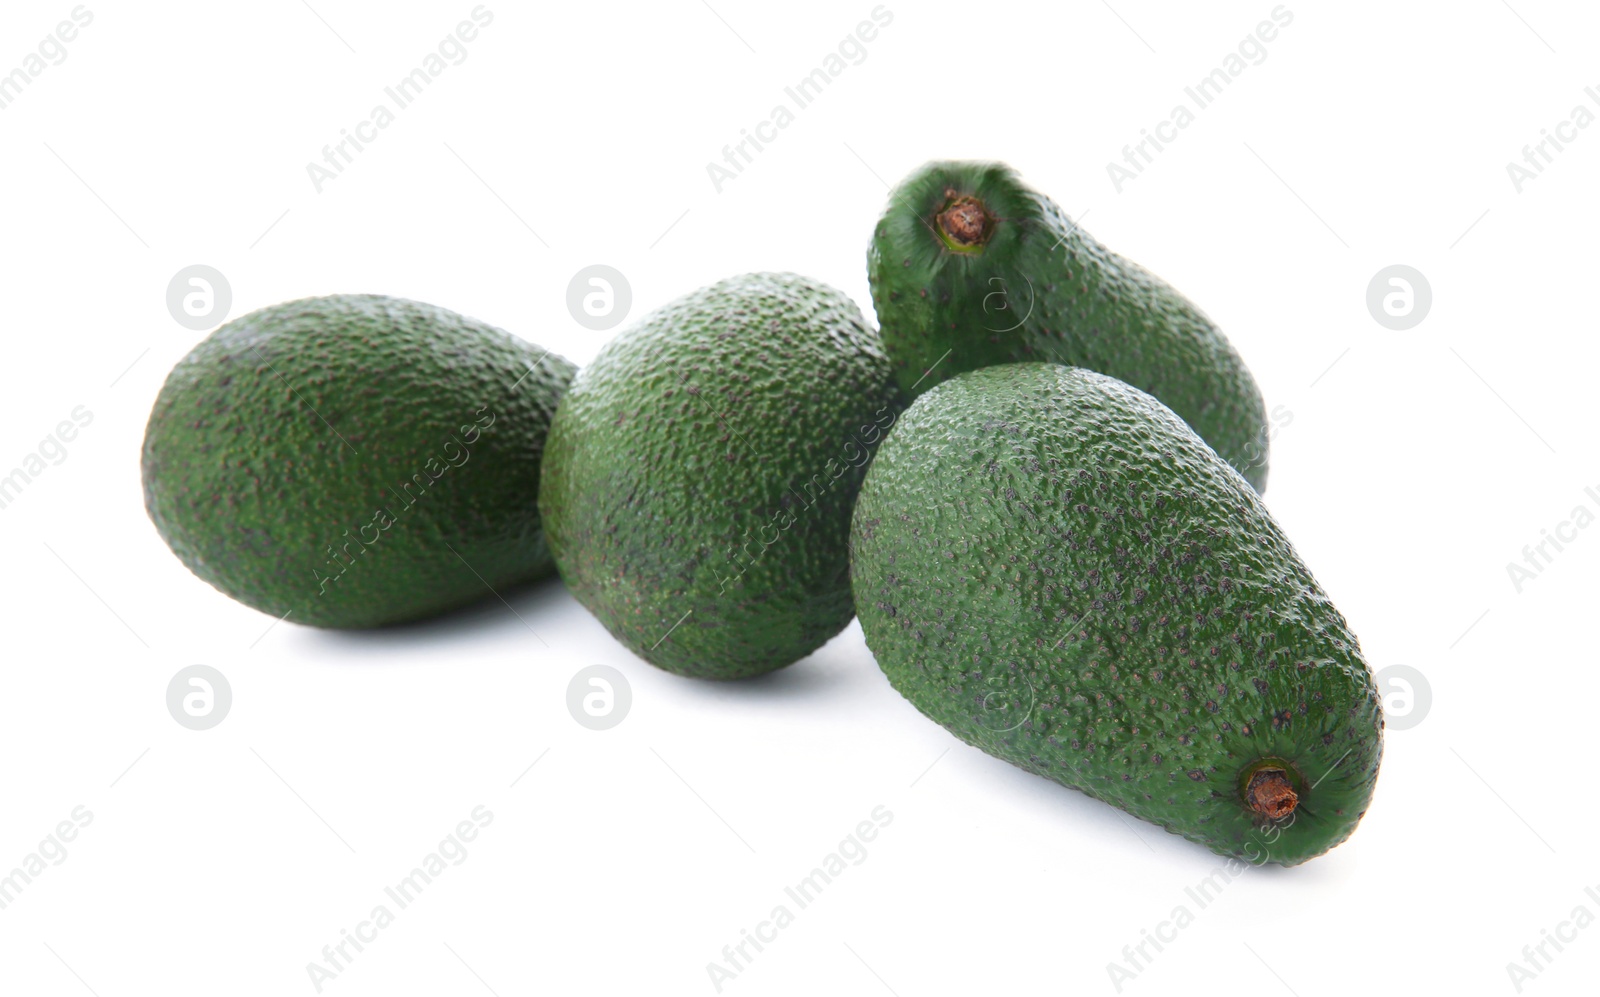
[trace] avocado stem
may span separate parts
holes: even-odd
[[[980,252],[992,234],[995,219],[987,210],[981,200],[971,195],[956,196],[954,191],[946,191],[947,203],[944,209],[934,217],[937,232],[948,248],[956,252],[971,253]]]
[[[1293,813],[1299,800],[1285,772],[1277,768],[1262,768],[1255,772],[1249,781],[1245,793],[1246,801],[1252,810],[1271,819],[1281,819]]]

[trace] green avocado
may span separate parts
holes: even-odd
[[[943,161],[925,164],[897,186],[873,234],[868,256],[870,283],[882,337],[903,389],[913,396],[960,372],[1011,362],[1048,361],[1086,368],[1118,378],[1161,399],[1261,492],[1267,479],[1267,419],[1261,394],[1243,361],[1209,318],[1164,281],[1102,246],[1067,217],[1052,200],[1026,186],[1008,165],[988,162]]]
[[[729,679],[768,673],[806,656],[844,628],[854,615],[847,562],[851,506],[876,445],[903,406],[879,339],[850,298],[828,286],[793,274],[756,273],[721,281],[670,303],[619,335],[578,375],[551,428],[539,502],[553,556],[571,592],[614,636],[642,658],[666,670],[693,677]]]
[[[333,628],[365,628],[419,619],[486,597],[499,588],[551,573],[536,504],[544,439],[553,413],[575,370],[571,363],[485,324],[430,305],[373,295],[343,295],[289,302],[257,311],[219,327],[173,369],[154,404],[142,448],[142,476],[147,512],[172,551],[199,577],[243,604],[293,622]]]
[[[866,641],[895,690],[968,744],[1221,852],[1254,863],[1298,864],[1346,840],[1369,805],[1381,757],[1383,721],[1379,695],[1354,636],[1248,484],[1171,411],[1147,394],[1101,374],[1052,364],[1026,363],[986,368],[952,378],[916,399],[885,439],[867,474],[854,515],[852,569],[855,600]]]

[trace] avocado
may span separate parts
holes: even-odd
[[[1160,398],[1261,492],[1267,479],[1267,419],[1261,394],[1243,361],[1209,318],[1164,281],[1102,246],[1067,217],[1052,200],[1028,187],[1008,165],[990,162],[944,161],[927,163],[900,182],[876,226],[868,253],[869,275],[881,335],[902,386],[912,397],[961,372],[1010,362],[1049,361],[1090,369],[1117,378]]]
[[[949,379],[917,398],[883,442],[864,482],[853,521],[852,578],[859,617],[869,647],[894,688],[962,741],[1222,853],[1256,863],[1297,864],[1331,849],[1350,834],[1369,804],[1381,756],[1383,723],[1379,696],[1358,642],[1249,485],[1170,410],[1146,393],[1094,372],[1041,362],[989,367]]]
[[[851,506],[874,448],[903,406],[878,337],[849,297],[826,285],[794,274],[755,273],[728,279],[683,296],[622,332],[578,375],[550,430],[539,503],[552,553],[569,590],[616,638],[644,659],[672,673],[729,680],[774,671],[809,654],[845,627],[853,617],[847,549]]]
[[[489,596],[493,589],[549,574],[552,568],[536,507],[543,443],[554,409],[576,370],[571,363],[487,325],[431,305],[373,295],[342,295],[289,302],[262,309],[220,327],[172,369],[153,407],[141,452],[146,509],[161,536],[185,565],[221,592],[265,613],[324,628],[365,628],[419,619]]]

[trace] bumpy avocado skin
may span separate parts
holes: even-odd
[[[1380,699],[1355,637],[1246,482],[1155,398],[1105,376],[1052,364],[1030,363],[986,368],[946,381],[914,402],[879,449],[854,511],[852,567],[856,604],[867,642],[893,686],[920,710],[969,744],[1242,861],[1296,865],[1343,842],[1369,806],[1383,746]],[[1243,792],[1253,769],[1263,762],[1286,771],[1300,804],[1287,818],[1267,819],[1246,805]]]
[[[330,628],[364,628],[415,620],[491,596],[491,590],[548,574],[552,567],[535,505],[545,436],[558,401],[576,370],[571,363],[482,323],[426,304],[374,295],[342,295],[288,302],[259,310],[220,327],[173,368],[153,407],[141,452],[146,509],[160,534],[188,568],[222,592],[263,612],[295,622]]]
[[[994,162],[943,161],[926,163],[895,188],[873,234],[868,256],[872,295],[883,339],[901,384],[912,396],[964,371],[1010,362],[1047,361],[1082,367],[1113,376],[1158,397],[1262,492],[1267,478],[1267,419],[1261,394],[1240,356],[1203,312],[1158,277],[1104,247],[1070,220],[1052,200],[1028,187],[1009,166]],[[977,197],[992,218],[986,243],[978,250],[960,252],[939,234],[938,216],[961,197]]]
[[[847,550],[851,506],[875,446],[903,406],[877,335],[847,295],[794,274],[757,273],[731,278],[679,298],[619,335],[579,374],[550,431],[540,503],[552,551],[568,588],[616,638],[646,660],[673,673],[729,680],[773,671],[806,656],[844,628],[853,616]]]

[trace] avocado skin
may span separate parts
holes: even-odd
[[[1261,394],[1241,358],[1208,317],[1164,281],[1104,247],[1070,220],[1052,200],[1028,187],[1008,165],[993,162],[941,161],[927,163],[900,182],[875,229],[868,253],[869,278],[882,337],[901,384],[911,397],[960,372],[1009,362],[1050,361],[1099,371],[1153,394],[1174,411],[1261,492],[1267,480],[1267,418]],[[978,197],[994,220],[988,242],[977,252],[955,252],[936,234],[936,218],[953,197]]]
[[[806,656],[844,628],[853,616],[847,547],[851,506],[873,449],[902,407],[886,355],[856,305],[838,290],[797,275],[760,273],[733,277],[678,298],[619,335],[580,373],[555,419],[549,439],[540,503],[552,551],[568,588],[616,638],[644,659],[672,673],[729,680],[773,671]]]
[[[576,370],[571,363],[480,322],[426,304],[374,295],[344,295],[293,301],[262,309],[221,326],[173,369],[154,404],[141,452],[146,511],[174,553],[198,576],[245,605],[289,621],[329,628],[364,628],[415,620],[491,596],[491,589],[548,575],[552,568],[535,507],[544,438],[556,405]]]
[[[971,745],[1225,854],[1256,863],[1298,864],[1343,842],[1367,809],[1383,748],[1380,699],[1356,639],[1250,487],[1172,412],[1145,393],[1097,373],[1032,362],[994,367],[957,376],[917,398],[879,448],[858,500],[853,523],[852,576],[858,612],[867,643],[893,686],[925,714]],[[1246,806],[1241,793],[1255,762],[1280,759],[1301,801],[1292,815],[1270,822]]]

